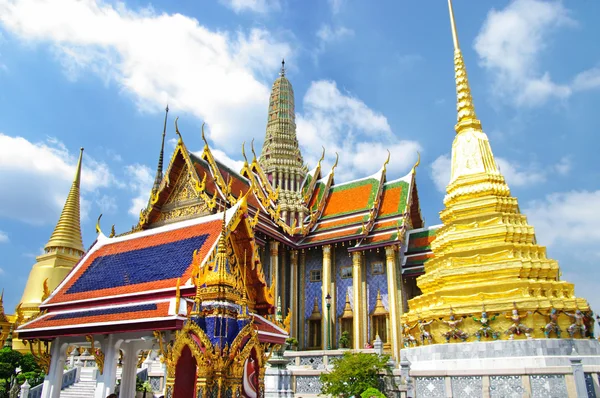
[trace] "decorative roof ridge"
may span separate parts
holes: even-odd
[[[93,310],[100,310],[112,308],[117,307],[132,307],[145,304],[155,304],[169,302],[176,296],[171,297],[155,299],[151,300],[146,299],[129,303],[112,303],[108,304],[92,305],[84,307],[79,307],[64,309],[60,309],[52,310],[48,311],[45,315],[57,315],[71,313],[83,312]]]
[[[158,294],[176,290],[176,287],[168,287],[152,290],[147,290],[141,293],[137,292],[118,294],[107,296],[75,300],[67,302],[50,303],[41,305],[44,309],[49,309],[82,304],[83,305],[90,304],[89,308],[93,308],[92,304],[95,302],[111,302],[111,300],[122,299],[122,298],[133,297],[139,298],[152,297]],[[194,286],[186,283],[187,284],[180,286],[180,290],[193,288]],[[114,303],[115,306],[121,303]],[[140,300],[137,302],[142,302],[145,300]]]
[[[312,177],[309,185],[306,190],[307,191],[302,194],[302,198],[305,203],[306,204],[310,203],[317,183],[321,176],[321,163],[324,158],[325,154],[325,149],[323,146],[323,151],[321,157],[318,162],[316,167],[312,170],[306,174],[301,186],[300,192],[302,193],[303,190],[309,175]]]
[[[327,176],[327,182],[323,190],[323,194],[317,206],[317,210],[315,212],[309,213],[309,223],[302,226],[301,234],[305,237],[314,230],[317,222],[321,217],[329,197],[334,178],[334,171],[337,166],[338,162],[337,152],[336,154],[336,161],[331,170]]]
[[[104,326],[108,324],[113,325],[118,325],[138,323],[142,321],[147,322],[161,321],[168,320],[181,320],[183,321],[189,319],[185,316],[181,315],[165,315],[167,316],[148,318],[131,319],[119,320],[114,320],[103,322],[97,322],[87,323],[76,325],[67,325],[36,328],[25,330],[21,330],[20,333],[30,333],[46,331],[51,330],[58,330],[70,328],[73,329],[73,328],[82,329],[93,327]],[[41,317],[31,320],[34,321],[39,321]]]
[[[393,180],[387,181],[384,184],[384,186],[388,186],[398,182],[405,182],[409,183],[412,181],[413,171],[412,169],[410,172],[403,176]]]
[[[212,176],[216,183],[215,186],[220,195],[224,201],[228,201],[227,196],[231,193],[228,185],[223,178],[217,165],[215,159],[209,146],[208,142],[205,137],[204,128],[205,122],[203,122],[201,129],[201,137],[205,144],[202,152],[201,157],[208,162],[209,166],[209,170]]]
[[[347,181],[333,185],[331,188],[333,189],[343,187],[343,186],[359,182],[371,180],[379,180],[383,169],[380,169],[379,171],[369,176],[364,177],[353,180]]]
[[[330,234],[334,233],[338,233],[338,232],[347,230],[356,229],[357,225],[352,224],[352,225],[340,227],[341,228],[333,228],[330,230],[315,232],[316,233],[310,235],[310,237],[321,236]]]

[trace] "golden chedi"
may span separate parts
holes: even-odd
[[[80,183],[83,148],[81,148],[75,176],[63,209],[57,224],[48,242],[44,248],[44,253],[36,258],[36,263],[31,270],[16,314],[17,322],[22,323],[39,312],[39,305],[60,283],[73,268],[84,253],[80,223]]]
[[[404,315],[405,330],[410,330],[414,340],[405,335],[405,345],[415,340],[421,342],[420,329],[413,326],[431,322],[426,329],[436,343],[535,337],[586,337],[594,325],[587,300],[575,297],[573,284],[561,280],[557,262],[546,257],[546,248],[537,244],[534,228],[528,224],[496,163],[487,137],[475,112],[463,57],[458,42],[451,1],[449,0],[450,15],[454,44],[454,57],[458,119],[452,150],[451,178],[444,201],[445,209],[439,214],[443,223],[432,245],[433,257],[425,263],[425,273],[416,281],[423,294],[409,301],[409,312]]]

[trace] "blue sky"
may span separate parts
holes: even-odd
[[[332,166],[335,151],[340,152],[337,181],[373,174],[384,163],[387,147],[392,153],[388,179],[407,174],[421,151],[418,184],[422,210],[428,225],[438,224],[456,119],[452,45],[446,1],[272,0],[170,1],[0,0],[0,256],[0,287],[4,287],[7,311],[16,307],[32,264],[48,239],[57,220],[72,179],[79,147],[85,147],[82,195],[84,246],[93,243],[95,219],[102,212],[105,231],[114,223],[118,232],[131,228],[147,198],[156,166],[166,102],[170,106],[167,152],[170,157],[174,140],[173,120],[176,115],[185,141],[191,150],[201,150],[200,124],[206,120],[208,140],[219,157],[235,167],[241,156],[241,143],[256,138],[256,148],[260,151],[265,130],[269,89],[285,56],[288,76],[295,89],[298,133],[305,160],[313,167],[324,144],[327,150],[326,167]],[[600,296],[595,292],[600,256],[600,169],[597,162],[600,98],[599,3],[531,0],[495,1],[455,0],[455,13],[477,111],[502,170],[541,242],[561,265],[564,279],[576,284],[576,292],[600,312]]]

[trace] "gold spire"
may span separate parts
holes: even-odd
[[[452,4],[452,0],[448,0],[448,4],[454,45],[454,54],[455,76],[457,96],[457,110],[458,114],[457,123],[455,127],[457,134],[470,128],[477,129],[481,129],[481,124],[476,115],[470,88],[468,80],[466,68],[461,50],[460,49]]]
[[[50,253],[53,249],[62,248],[72,249],[84,253],[80,223],[80,182],[83,148],[81,148],[75,176],[59,220],[48,242],[45,247],[45,251]]]
[[[547,315],[555,306],[563,310],[590,309],[585,299],[575,297],[573,284],[559,279],[560,270],[557,262],[546,256],[546,249],[538,244],[533,226],[528,224],[526,216],[520,212],[517,199],[510,194],[510,190],[496,164],[487,135],[483,132],[475,114],[464,63],[459,47],[451,1],[449,0],[450,19],[452,27],[458,103],[458,121],[452,147],[452,170],[444,201],[445,209],[439,213],[443,226],[437,230],[435,239],[431,244],[433,256],[424,263],[425,273],[416,279],[422,294],[409,300],[409,310],[402,318],[408,324],[422,320],[443,318],[449,315],[464,316],[479,312],[484,301],[489,312],[510,312],[517,304],[521,310],[534,310]],[[532,337],[542,337],[541,331],[548,320],[538,316],[531,325],[537,334]],[[432,337],[448,331],[443,322],[430,325]],[[477,329],[475,324],[465,325],[465,332],[472,336]],[[558,322],[565,331],[569,326],[568,316]]]

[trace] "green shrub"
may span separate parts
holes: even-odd
[[[384,394],[382,393],[376,388],[370,387],[372,388],[369,388],[361,394],[361,398],[386,398]]]
[[[320,379],[322,383],[321,394],[346,398],[352,396],[360,396],[365,390],[378,387],[378,374],[386,368],[389,357],[372,354],[347,352],[340,358],[336,358],[332,360],[333,368],[331,372],[321,374]]]

